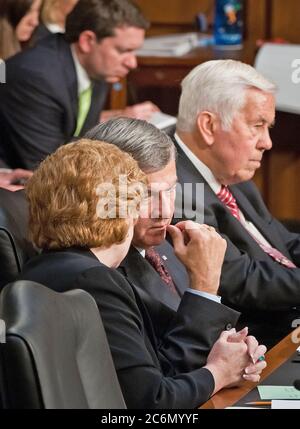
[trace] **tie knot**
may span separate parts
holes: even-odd
[[[220,190],[217,194],[217,196],[222,203],[225,204],[232,214],[236,219],[240,220],[239,211],[239,210],[238,206],[234,197],[226,185],[222,185]]]
[[[79,97],[79,98],[86,97],[90,95],[92,91],[92,87],[90,84],[87,88],[81,91],[80,90]]]

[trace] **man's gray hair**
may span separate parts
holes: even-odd
[[[170,161],[176,159],[176,149],[171,139],[168,135],[151,124],[145,121],[121,117],[99,124],[86,133],[85,138],[93,140],[99,140],[116,145],[122,150],[130,154],[137,162],[142,171],[146,173],[153,173],[165,168]]]
[[[182,92],[179,104],[179,112],[178,116],[177,129],[181,131],[192,132],[195,128],[197,118],[200,112],[207,111],[219,115],[223,128],[228,131],[231,127],[233,118],[236,112],[240,110],[244,107],[246,100],[246,90],[253,88],[268,93],[274,94],[276,91],[276,86],[259,73],[251,66],[235,60],[214,60],[203,63],[192,70],[185,78],[182,82]]]

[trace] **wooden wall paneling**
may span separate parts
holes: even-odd
[[[170,32],[190,31],[195,29],[195,16],[199,13],[205,13],[208,17],[209,22],[213,23],[214,4],[214,0],[172,0],[171,2],[168,0],[135,0],[142,10],[145,15],[152,24],[148,33],[149,35],[160,34],[164,34]],[[245,17],[246,37],[254,42],[258,39],[265,38],[266,6],[267,0],[244,0],[246,16]]]
[[[264,27],[265,25],[265,32],[264,30],[266,40],[270,40],[272,37],[272,27],[273,7],[273,0],[264,0],[265,2],[265,22]]]
[[[269,181],[268,185],[270,190],[269,203],[269,209],[277,218],[284,219],[300,219],[299,189],[300,185],[299,173],[300,169],[300,153],[295,151],[275,152],[276,151],[271,152]]]
[[[149,20],[154,24],[165,24],[174,25],[178,24],[185,25],[193,25],[195,16],[199,13],[209,13],[213,10],[214,4],[214,0],[150,0],[135,0],[135,3],[139,5],[147,18]]]
[[[256,185],[262,194],[263,196],[264,194],[264,163],[262,163],[262,165],[260,169],[255,173],[254,179],[253,179]]]
[[[265,39],[267,35],[266,32],[266,24],[269,19],[268,12],[269,14],[268,5],[268,0],[247,0],[245,14],[246,12],[245,22],[246,20],[246,40],[250,41],[255,45],[256,40],[261,39]]]
[[[272,37],[282,37],[293,43],[300,43],[300,0],[273,0],[272,27]]]
[[[115,110],[122,109],[126,108],[127,102],[127,80],[128,79],[124,78],[118,82],[114,84],[111,85],[111,91],[110,89],[108,104],[107,108]]]

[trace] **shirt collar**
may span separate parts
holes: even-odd
[[[145,258],[146,250],[141,248],[139,248],[135,246],[134,246],[136,250],[140,253],[143,258]]]
[[[88,89],[91,85],[91,81],[86,71],[80,63],[77,55],[76,50],[74,45],[71,45],[71,50],[76,72],[78,84],[78,95],[82,92]]]
[[[221,185],[215,177],[210,169],[187,147],[177,134],[176,132],[175,134],[175,138],[177,143],[191,162],[192,162],[195,167],[204,178],[215,194],[219,193],[221,189]]]
[[[45,26],[50,32],[55,34],[56,33],[65,33],[65,29],[57,24],[53,23],[46,23]]]

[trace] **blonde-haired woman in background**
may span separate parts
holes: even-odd
[[[1,0],[0,5],[0,58],[5,60],[19,52],[23,44],[29,41],[35,29],[39,23],[39,14],[42,0]]]
[[[39,23],[39,14],[42,2],[42,0],[0,0],[0,59],[5,60],[21,51],[21,50],[29,41],[35,29]],[[0,155],[0,186],[13,191],[20,189],[19,180],[26,179],[31,176],[31,172],[24,170],[7,170],[5,163],[1,159],[1,152]]]
[[[72,11],[78,0],[44,0],[40,18],[41,22],[34,35],[34,40],[35,42],[47,36],[52,33],[65,33],[65,24],[66,18],[71,11]]]

